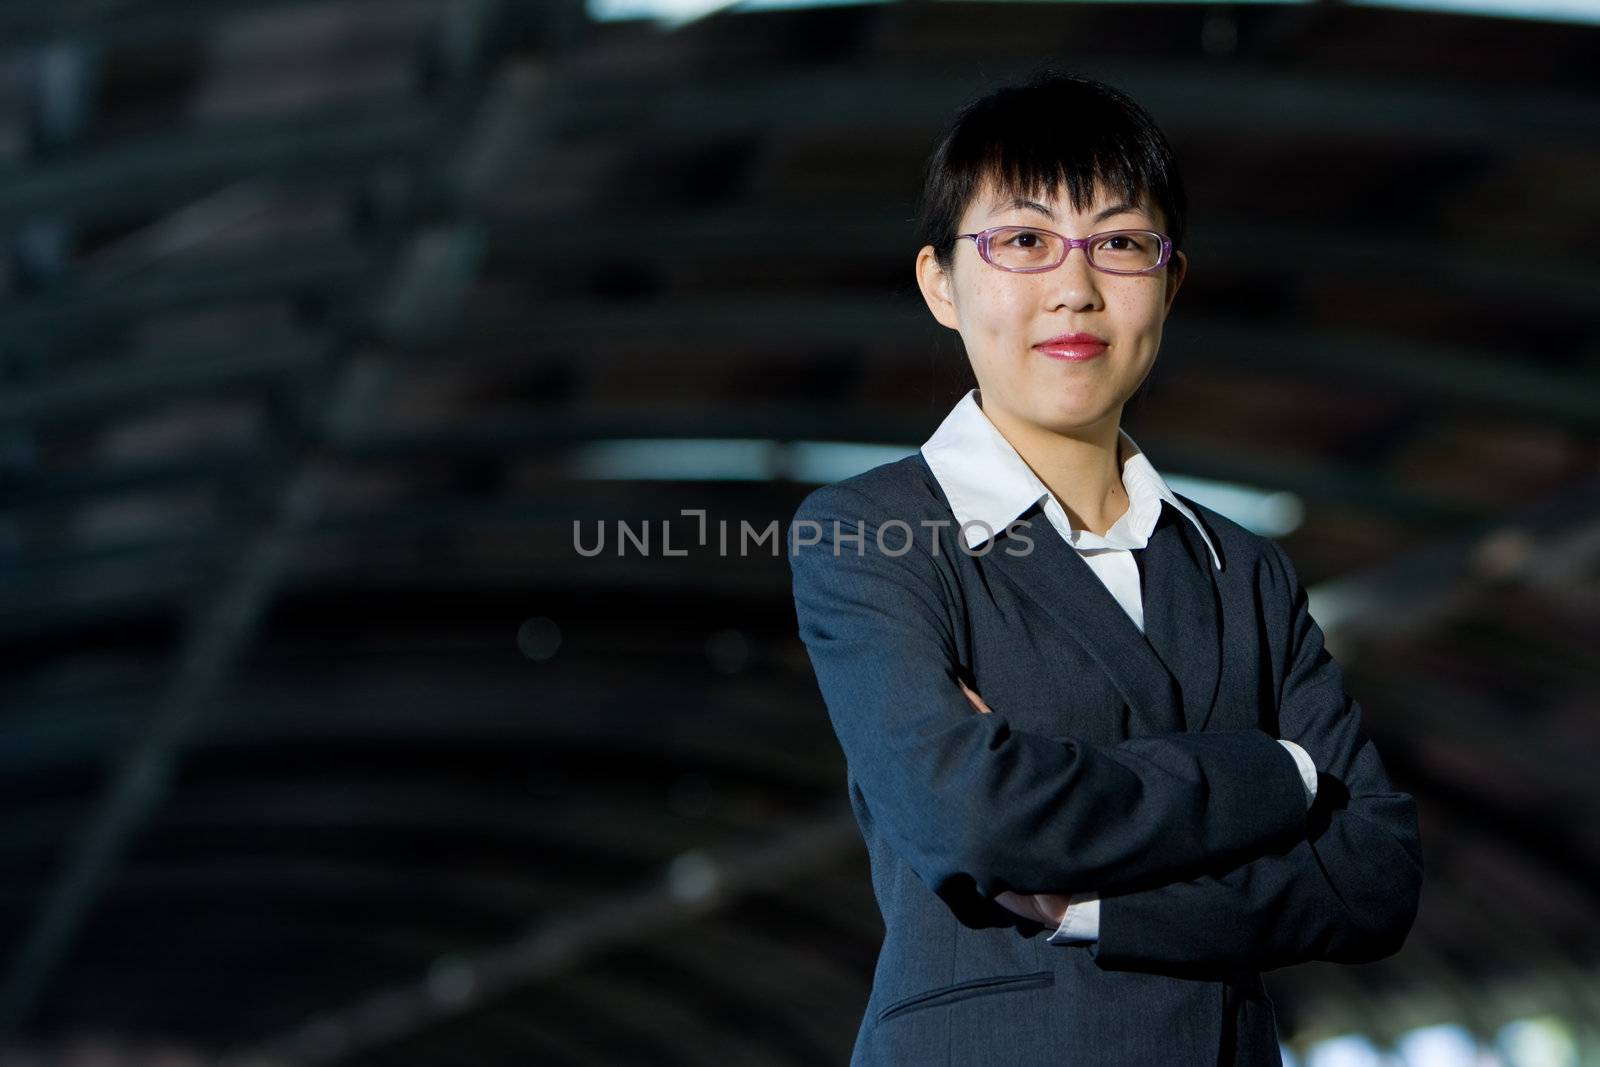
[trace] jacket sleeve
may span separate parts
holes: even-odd
[[[928,529],[900,520],[922,539],[905,552],[906,530],[889,527],[878,540],[881,510],[849,487],[827,486],[810,494],[794,516],[789,554],[798,622],[836,735],[874,823],[922,881],[941,896],[975,892],[991,900],[1002,892],[1101,890],[1155,877],[1171,880],[1206,859],[1259,854],[1265,847],[1304,836],[1306,816],[1303,787],[1293,758],[1266,732],[1251,729],[1136,738],[1110,747],[1014,730],[1002,708],[977,715],[960,691],[949,582],[929,551]]]
[[[1397,952],[1412,927],[1418,908],[1424,869],[1414,797],[1394,789],[1371,739],[1361,730],[1361,706],[1346,692],[1342,671],[1325,648],[1323,632],[1309,614],[1307,596],[1285,552],[1273,544],[1287,586],[1290,617],[1288,661],[1278,705],[1281,733],[1306,748],[1319,768],[1319,787],[1305,839],[1253,860],[1194,878],[1122,895],[1102,894],[1098,945],[1089,950],[1099,966],[1116,969],[1197,963],[1268,969],[1314,960],[1356,963],[1377,960]]]

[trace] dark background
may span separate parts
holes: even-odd
[[[913,284],[912,202],[922,161],[957,106],[1048,61],[1112,82],[1146,105],[1174,142],[1192,197],[1190,265],[1152,382],[1124,422],[1163,473],[1293,493],[1304,516],[1283,536],[1396,783],[1420,800],[1428,879],[1416,928],[1400,955],[1370,966],[1303,965],[1267,975],[1288,1047],[1312,1064],[1364,1064],[1409,1033],[1406,1064],[1574,1065],[1600,1058],[1600,806],[1595,649],[1600,646],[1599,39],[1595,26],[1345,6],[898,2],[797,11],[721,12],[682,26],[592,19],[578,2],[12,0],[0,8],[0,1028],[0,1064],[843,1064],[863,1008],[881,928],[845,795],[843,763],[794,626],[787,561],[771,552],[662,554],[661,523],[684,545],[697,525],[786,522],[814,484],[913,450],[971,383],[958,337],[931,321]],[[576,553],[576,522],[653,528],[652,553]],[[834,455],[804,441],[887,446]]]

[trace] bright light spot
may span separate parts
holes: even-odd
[[[575,449],[573,455],[574,474],[579,478],[636,480],[747,480],[764,481],[772,478],[776,467],[778,442],[756,439],[631,439],[591,442]]]
[[[1365,1037],[1352,1034],[1329,1039],[1316,1043],[1307,1050],[1306,1067],[1391,1067],[1393,1061],[1386,1057]]]
[[[588,15],[597,21],[616,21],[632,19],[653,19],[665,29],[675,29],[724,10],[732,9],[741,12],[848,6],[861,6],[867,3],[883,3],[887,0],[587,0]]]
[[[918,450],[915,446],[866,444],[842,442],[802,442],[791,444],[787,457],[787,474],[793,481],[816,484],[827,484],[855,475],[882,464],[902,459]]]
[[[1163,478],[1174,491],[1218,512],[1255,533],[1272,538],[1281,538],[1298,528],[1304,517],[1304,507],[1298,495],[1284,491],[1269,491],[1231,483],[1211,481],[1176,475]]]
[[[1478,1043],[1466,1028],[1458,1024],[1442,1024],[1414,1029],[1402,1035],[1395,1044],[1400,1062],[1407,1067],[1478,1067],[1480,1061]]]
[[[823,484],[842,480],[881,464],[904,458],[917,450],[914,446],[865,444],[842,442],[782,442],[758,439],[633,439],[591,442],[574,449],[572,456],[573,474],[578,477],[595,479],[708,481],[713,480],[767,481],[784,476],[800,483]]]
[[[1498,1033],[1496,1042],[1511,1067],[1577,1067],[1579,1061],[1577,1045],[1570,1028],[1560,1020],[1551,1015],[1508,1022]]]
[[[675,900],[687,903],[699,901],[716,891],[720,883],[720,874],[717,864],[711,856],[702,850],[690,850],[674,858],[669,864],[667,871],[667,884],[669,895]]]
[[[635,19],[653,19],[667,28],[674,28],[732,6],[736,0],[587,0],[588,15],[597,21],[617,21]]]
[[[1593,0],[1348,0],[1355,5],[1434,11],[1449,14],[1505,17],[1594,24],[1600,24],[1600,4]]]

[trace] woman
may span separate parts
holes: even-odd
[[[1047,73],[969,104],[930,158],[923,193],[917,281],[934,319],[960,333],[977,382],[917,454],[811,493],[794,516],[791,556],[798,621],[848,767],[849,798],[866,842],[885,933],[853,1064],[1279,1064],[1275,1017],[1258,972],[1305,960],[1368,961],[1396,952],[1414,921],[1422,872],[1414,800],[1392,788],[1287,558],[1275,544],[1172,492],[1120,424],[1123,409],[1155,364],[1163,323],[1186,273],[1183,188],[1166,139],[1140,106],[1108,85]]]

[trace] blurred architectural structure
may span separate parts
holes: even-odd
[[[593,20],[575,0],[14,1],[0,13],[0,830],[0,1026],[15,1058],[89,1032],[177,1044],[226,1064],[824,1064],[846,1060],[881,935],[836,747],[794,627],[786,561],[771,551],[715,552],[717,524],[785,522],[822,467],[915,448],[969,383],[959,340],[930,321],[913,286],[911,204],[923,156],[956,106],[1047,61],[1117,83],[1147,106],[1175,141],[1193,201],[1191,264],[1152,383],[1126,423],[1162,471],[1294,496],[1304,513],[1284,536],[1396,780],[1422,803],[1429,878],[1416,930],[1402,954],[1363,968],[1312,964],[1269,974],[1285,1040],[1310,1065],[1341,1039],[1383,1049],[1488,1047],[1507,1064],[1600,1062],[1600,800],[1595,649],[1600,646],[1600,346],[1596,329],[1600,81],[1594,28],[1344,6],[903,2],[762,13],[723,10],[671,30],[646,19]],[[690,534],[688,554],[574,551],[575,522]],[[643,441],[657,471],[619,472],[616,448]]]

